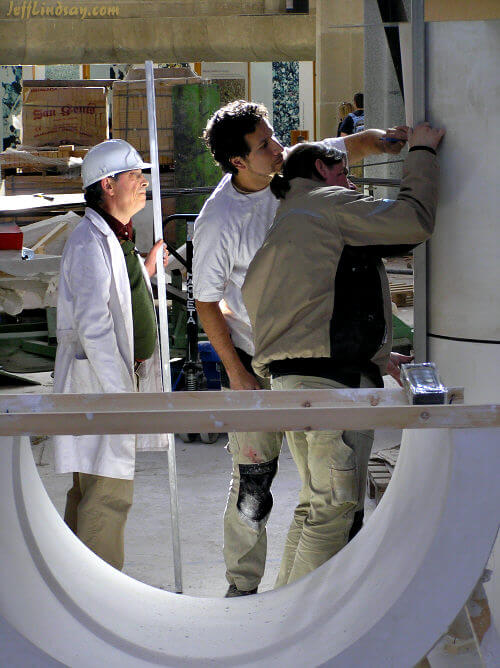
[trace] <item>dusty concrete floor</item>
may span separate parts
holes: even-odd
[[[222,519],[231,470],[230,457],[225,449],[226,437],[220,437],[216,444],[208,445],[197,442],[186,444],[176,438],[176,451],[183,580],[183,594],[196,596],[222,596],[227,588],[222,550]],[[137,458],[134,491],[134,502],[127,521],[124,572],[134,578],[159,588],[175,591],[173,566],[167,452],[139,452]],[[269,542],[266,575],[260,590],[271,589],[278,570],[284,540],[299,486],[299,477],[287,447],[281,455],[279,473],[273,485],[275,503],[268,527]],[[52,441],[48,439],[33,448],[39,472],[49,495],[58,511],[63,514],[66,491],[71,484],[71,475],[55,475],[53,467]]]
[[[208,445],[197,442],[185,444],[177,437],[176,442],[183,580],[183,594],[193,596],[223,596],[227,587],[222,551],[222,520],[231,469],[230,457],[225,449],[226,438],[223,434],[215,444]],[[159,588],[174,591],[174,582],[169,501],[167,453],[138,453],[135,479],[134,502],[127,524],[125,573],[134,578]],[[280,459],[279,472],[273,484],[274,506],[268,525],[268,555],[265,575],[260,587],[261,592],[272,588],[278,571],[284,541],[299,489],[299,476],[285,442]],[[66,492],[71,483],[71,475],[59,475],[54,472],[52,443],[50,437],[42,440],[34,439],[33,452],[39,473],[50,498],[59,513],[63,512]],[[450,638],[444,638],[428,656],[432,668],[480,668],[481,662],[474,649],[458,650],[458,645],[448,648]],[[31,374],[31,378],[39,380],[43,385],[0,389],[0,402],[2,393],[28,393],[51,392],[52,381],[49,374]],[[378,430],[373,451],[392,446],[400,442],[401,433],[396,430]],[[376,505],[368,497],[365,505],[367,522]],[[387,386],[394,382],[390,378]]]

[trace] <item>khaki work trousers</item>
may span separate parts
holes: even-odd
[[[284,553],[275,587],[290,583],[312,571],[329,559],[347,544],[355,512],[363,509],[364,503],[368,462],[373,442],[373,431],[332,431],[286,432],[287,441],[300,475],[302,485],[292,521],[286,540]],[[290,375],[272,379],[273,390],[344,388],[341,384],[329,379],[309,376]]]
[[[133,498],[133,480],[113,478],[81,473],[73,473],[73,487],[68,491],[65,510],[64,521],[85,545],[105,561],[119,570],[123,569],[124,557],[124,529]]]
[[[258,522],[253,522],[238,509],[238,500],[240,489],[240,465],[258,464],[270,462],[279,456],[283,437],[282,433],[241,432],[228,434],[229,441],[227,447],[232,456],[233,464],[232,474],[224,518],[224,536],[223,553],[226,566],[226,577],[229,584],[234,584],[241,591],[248,591],[257,588],[264,574],[267,550],[267,541],[266,524],[270,513]],[[270,381],[258,378],[263,389],[270,389]]]

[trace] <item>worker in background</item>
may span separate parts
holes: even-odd
[[[284,163],[282,174],[274,177],[270,188],[280,201],[274,222],[262,246],[250,264],[242,291],[254,334],[253,367],[257,375],[271,379],[272,388],[278,390],[383,387],[382,377],[391,362],[397,365],[401,357],[390,358],[392,339],[392,314],[389,287],[381,257],[391,252],[390,245],[417,244],[429,238],[433,231],[437,203],[438,169],[436,149],[445,131],[421,123],[409,136],[410,149],[404,165],[402,182],[396,200],[376,200],[358,193],[347,177],[346,156],[337,149],[320,143],[302,144],[291,149]],[[314,431],[286,433],[287,441],[301,476],[302,486],[288,535],[276,587],[292,582],[318,567],[336,553],[348,542],[356,509],[364,498],[367,464],[373,435],[365,432]]]
[[[364,130],[364,94],[359,92],[354,95],[354,111],[348,113],[339,127],[340,136],[347,136],[361,132]]]
[[[168,261],[166,247],[162,240],[156,242],[144,261],[136,251],[131,217],[145,207],[148,182],[141,170],[151,167],[129,143],[119,139],[101,142],[88,152],[82,163],[82,178],[87,206],[84,216],[67,241],[62,255],[57,308],[57,349],[54,391],[60,393],[160,392],[162,388],[158,347],[157,324],[150,279],[156,273],[156,253],[163,253],[165,267]],[[67,494],[65,521],[80,539],[99,556],[117,569],[122,569],[124,560],[124,526],[132,503],[136,445],[142,449],[168,448],[165,435],[124,435],[59,436],[55,438],[55,456],[56,472],[73,472],[73,486]]]
[[[344,101],[339,104],[338,108],[339,122],[337,128],[337,132],[336,136],[339,137],[341,136],[340,131],[341,126],[343,122],[348,115],[354,111],[353,103]],[[348,133],[351,134],[353,133]]]
[[[257,376],[251,367],[254,350],[252,330],[242,297],[241,289],[249,264],[262,243],[274,217],[278,204],[269,187],[272,177],[282,168],[284,148],[276,138],[265,107],[259,104],[240,100],[231,103],[218,110],[208,122],[204,136],[210,150],[225,174],[197,218],[194,234],[193,281],[197,308],[203,328],[223,363],[222,388],[237,390],[270,389],[269,381]],[[282,440],[282,433],[242,432],[229,434],[228,448],[233,460],[232,476],[224,519],[224,557],[229,585],[226,597],[255,594],[264,572],[267,546],[266,525],[272,506],[271,484],[277,470]],[[393,130],[368,130],[351,137],[325,140],[325,145],[346,151],[349,160],[356,161],[373,153],[399,153],[406,140],[406,127]],[[396,140],[386,143],[387,137]]]

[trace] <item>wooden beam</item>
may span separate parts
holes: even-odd
[[[216,391],[192,392],[146,393],[67,394],[48,394],[36,395],[10,394],[0,395],[0,418],[3,413],[47,412],[54,413],[77,412],[80,407],[84,413],[89,408],[96,410],[127,412],[131,410],[146,411],[163,411],[166,407],[172,410],[219,409],[228,407],[242,409],[299,408],[303,407],[328,408],[339,406],[408,406],[407,395],[402,388],[383,389],[377,388],[343,389],[267,391],[269,390],[220,392]],[[451,397],[450,404],[463,403],[464,391],[462,387],[449,387],[448,393]]]
[[[449,428],[500,427],[500,405],[437,405],[411,406],[406,403],[401,390],[348,390],[325,390],[230,392],[190,392],[155,394],[55,395],[6,395],[2,398],[0,420],[0,435],[134,433],[260,431],[293,430],[365,429],[386,427],[397,428]]]
[[[43,79],[37,80],[23,80],[22,84],[25,87],[35,87],[39,88],[44,87],[48,87],[52,88],[57,87],[111,87],[116,80],[112,79],[86,79],[64,80],[55,80]]]
[[[67,221],[62,221],[56,225],[31,246],[31,250],[38,254],[45,253],[45,246],[49,240],[55,240],[66,228],[68,224]]]

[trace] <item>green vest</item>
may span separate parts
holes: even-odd
[[[130,240],[120,241],[123,250],[130,283],[131,293],[134,343],[134,359],[142,361],[150,358],[154,352],[157,336],[156,316],[152,297],[145,280],[134,242]]]

